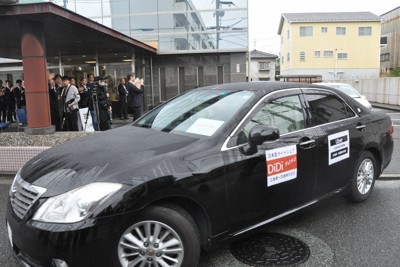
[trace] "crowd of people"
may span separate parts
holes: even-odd
[[[66,76],[57,75],[50,73],[48,77],[48,86],[51,120],[51,124],[55,126],[56,131],[85,131],[88,124],[95,131],[102,131],[110,129],[112,124],[112,109],[105,77],[100,76],[95,78],[93,74],[81,78],[77,85],[75,78]],[[144,89],[144,80],[136,77],[134,72],[128,74],[126,78],[121,79],[117,89],[119,109],[119,117],[123,120],[128,120],[128,106],[133,112],[133,119],[134,121],[141,116],[142,102],[142,96]],[[6,80],[3,87],[3,80],[0,80],[0,122],[6,122],[10,123],[17,122],[16,109],[26,108],[24,81],[17,79],[14,87],[10,80]]]
[[[81,78],[77,86],[75,79],[67,76],[62,77],[59,75],[50,75],[49,80],[49,88],[50,106],[52,125],[54,125],[57,131],[77,131],[86,130],[87,125],[92,125],[95,131],[102,131],[110,129],[112,124],[112,112],[111,103],[108,92],[106,79],[101,76],[95,78],[93,74],[90,74],[86,77]],[[127,76],[128,84],[123,77],[118,87],[120,118],[124,120],[128,119],[127,112],[128,105],[133,109],[133,121],[140,117],[142,104],[142,96],[144,89],[144,80],[136,78],[135,73],[129,73]]]
[[[17,122],[16,109],[20,109],[26,106],[25,95],[25,89],[23,85],[23,80],[17,79],[15,87],[10,80],[6,80],[3,87],[3,80],[0,80],[0,122],[7,123],[5,122],[12,123]]]
[[[97,77],[96,82],[93,74],[89,74],[87,78],[81,78],[78,86],[72,77],[50,74],[49,79],[49,92],[50,104],[51,122],[55,127],[56,131],[80,131],[85,130],[88,123],[92,126],[94,131],[103,131],[111,128],[111,103],[107,90],[107,86],[104,77]],[[83,121],[81,118],[80,112],[84,112]]]

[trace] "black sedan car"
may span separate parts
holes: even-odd
[[[201,249],[209,250],[228,239],[290,214],[340,192],[353,201],[362,202],[371,194],[375,181],[390,162],[393,149],[393,125],[388,115],[371,112],[355,100],[338,90],[317,85],[269,82],[218,85],[189,91],[159,106],[130,125],[72,141],[45,151],[28,162],[17,174],[10,190],[7,214],[7,224],[11,245],[19,260],[28,266],[55,267],[90,266],[175,266],[192,267],[197,265]]]

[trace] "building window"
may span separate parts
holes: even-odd
[[[287,53],[287,62],[290,62],[290,53]]]
[[[202,66],[199,66],[197,70],[197,85],[200,87],[204,86],[204,70]]]
[[[387,36],[382,36],[380,39],[380,45],[383,46],[387,45]]]
[[[217,66],[217,84],[223,84],[223,66]]]
[[[177,28],[183,27],[187,27],[189,23],[185,15],[183,14],[174,14],[175,26]]]
[[[372,27],[359,27],[359,36],[371,36],[372,34]]]
[[[338,53],[338,59],[343,60],[344,60],[348,59],[348,54],[346,53]]]
[[[321,27],[321,33],[327,33],[328,32],[328,28],[326,27]]]
[[[333,57],[333,51],[324,51],[324,57]]]
[[[346,27],[336,27],[336,35],[346,35]]]
[[[314,51],[314,56],[315,58],[319,58],[320,56],[320,51]]]
[[[283,66],[284,62],[284,56],[282,56],[281,59],[281,63]]]
[[[300,36],[303,37],[309,36],[313,36],[313,27],[311,26],[301,26],[300,29]]]
[[[259,70],[262,71],[269,71],[270,69],[270,62],[268,61],[264,62],[260,62],[258,63],[259,65]]]
[[[387,53],[380,55],[380,61],[383,62],[390,61],[390,53]]]
[[[290,30],[287,30],[287,38],[289,41],[290,37]]]
[[[306,52],[304,51],[300,51],[300,61],[305,61],[306,59]]]

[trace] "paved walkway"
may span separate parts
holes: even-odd
[[[396,105],[384,104],[379,103],[375,103],[371,102],[372,106],[377,108],[381,108],[395,111],[400,111],[400,106]]]

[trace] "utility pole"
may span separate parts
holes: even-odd
[[[216,31],[217,31],[216,34],[216,48],[219,49],[219,45],[220,33],[219,34],[220,26],[220,10],[219,12],[220,4],[220,0],[216,0]]]
[[[225,14],[225,11],[221,11],[219,10],[222,6],[223,5],[229,5],[227,6],[236,5],[231,1],[226,1],[216,0],[216,10],[215,14],[216,20],[216,45],[218,50],[219,48],[220,35],[221,23],[221,16],[222,18]]]
[[[335,59],[334,74],[334,80],[336,83],[337,79],[337,68],[338,54],[338,50],[336,47],[335,52],[335,53],[334,57],[335,55]]]

